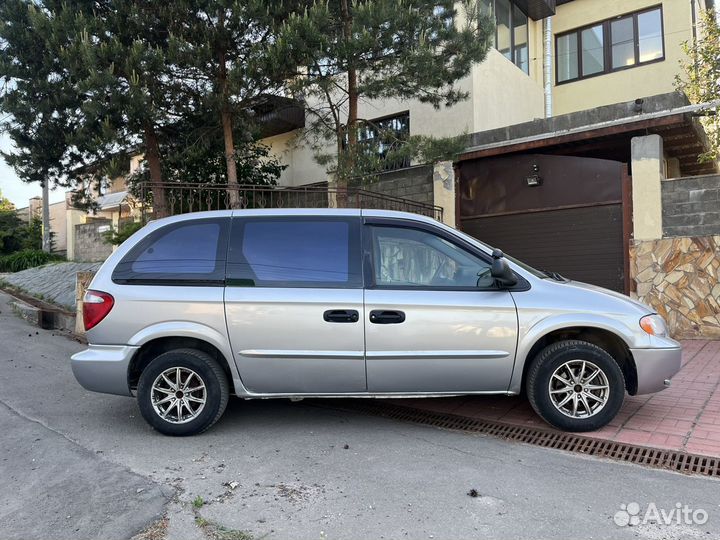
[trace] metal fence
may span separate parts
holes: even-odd
[[[153,217],[153,193],[164,192],[167,214],[172,215],[201,211],[230,209],[297,208],[355,208],[393,210],[417,213],[442,221],[443,213],[442,207],[356,188],[340,188],[318,185],[290,187],[222,184],[152,183],[147,182],[139,184],[135,194],[140,203],[143,222]]]

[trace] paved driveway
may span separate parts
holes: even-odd
[[[683,368],[674,378],[670,388],[655,394],[639,396],[627,396],[621,411],[609,425],[597,431],[585,434],[592,437],[653,447],[720,457],[720,341],[691,340],[683,342]],[[537,416],[525,399],[501,397],[459,397],[461,398],[394,400],[396,404],[414,408],[512,424],[552,429]]]
[[[0,535],[3,539],[86,538],[127,538],[165,512],[149,539],[224,539],[493,538],[720,538],[719,482],[596,459],[484,437],[447,431],[282,400],[249,402],[233,399],[222,421],[202,436],[177,439],[156,434],[141,420],[133,399],[88,393],[76,384],[69,369],[68,356],[82,345],[29,326],[9,313],[6,296],[0,293],[0,433],[0,477],[3,489],[0,504]],[[672,511],[677,503],[708,512],[707,523],[644,524],[633,527],[617,526],[613,518],[631,503]]]

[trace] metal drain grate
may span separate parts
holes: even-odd
[[[372,400],[353,400],[353,402],[334,402],[332,408],[380,416],[397,420],[442,428],[483,434],[514,441],[555,449],[676,471],[681,473],[720,477],[720,458],[699,455],[597,439],[579,435],[476,419],[450,414],[425,411]],[[319,400],[313,404],[325,407],[329,406]]]

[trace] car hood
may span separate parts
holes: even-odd
[[[568,287],[573,289],[611,297],[620,302],[628,306],[631,306],[636,309],[641,315],[655,313],[655,310],[643,303],[633,299],[623,294],[605,288],[590,284],[571,280],[564,282],[554,282],[563,287]]]

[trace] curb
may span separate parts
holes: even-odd
[[[85,337],[77,335],[75,331],[76,323],[76,314],[56,306],[44,302],[14,288],[6,286],[0,286],[0,290],[11,297],[11,307],[14,313],[31,324],[40,328],[48,330],[58,330],[69,333],[76,339],[84,340]]]

